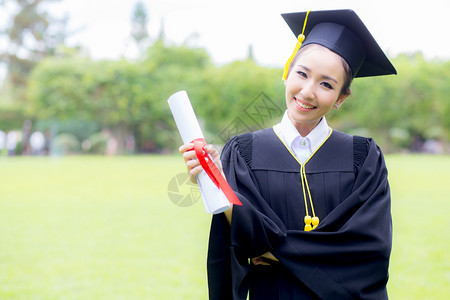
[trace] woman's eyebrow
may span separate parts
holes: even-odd
[[[336,83],[338,83],[337,80],[332,77],[331,77],[327,75],[321,75],[321,77],[327,80],[330,80]],[[303,65],[300,64],[296,66],[300,67],[309,72],[311,71],[311,69]]]
[[[338,83],[337,80],[332,77],[326,75],[322,75],[322,78],[333,81],[337,84]]]
[[[304,69],[309,72],[311,71],[309,68],[303,65],[299,64],[298,66]]]

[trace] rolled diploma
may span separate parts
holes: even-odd
[[[176,124],[184,144],[190,143],[195,139],[204,137],[186,91],[179,91],[168,98],[168,103]],[[226,210],[230,207],[230,204],[223,192],[214,184],[205,171],[201,171],[196,177],[205,208],[206,212],[214,214],[220,213]]]

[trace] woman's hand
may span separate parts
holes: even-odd
[[[254,258],[251,258],[251,262],[255,265],[269,265],[271,264],[270,261],[276,262],[280,261],[270,252],[267,252],[262,255]]]
[[[182,154],[186,164],[188,173],[190,175],[190,179],[193,183],[197,183],[196,179],[196,175],[202,171],[203,169],[201,165],[196,156],[195,150],[193,149],[194,145],[193,143],[191,143],[180,146],[179,151]],[[222,166],[220,158],[220,154],[218,150],[214,146],[209,144],[203,148],[209,155],[212,159],[214,163],[224,178],[226,179]],[[224,212],[227,220],[229,224],[231,224],[232,212],[233,205],[231,204],[229,209]],[[206,161],[210,159],[209,157],[205,157]]]
[[[200,173],[203,169],[201,165],[196,156],[196,154],[193,148],[195,144],[191,143],[183,145],[179,148],[179,152],[182,154],[186,164],[188,173],[192,182],[196,184],[196,175]],[[204,147],[204,149],[210,156],[216,166],[224,177],[225,177],[223,173],[222,166],[220,159],[220,153],[213,145],[210,144]],[[206,161],[208,161],[210,157],[205,157]]]

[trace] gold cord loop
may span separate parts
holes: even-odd
[[[315,215],[314,207],[309,187],[307,180],[305,168],[305,164],[301,164],[301,168],[300,173],[301,177],[301,181],[304,199],[306,215],[304,219],[305,225],[304,231],[310,231],[314,229],[318,226],[319,222],[319,218]],[[308,196],[310,204],[313,217],[309,215],[307,199],[307,196]],[[306,192],[305,189],[305,185],[306,187]],[[307,194],[306,193],[307,190]]]

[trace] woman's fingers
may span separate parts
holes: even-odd
[[[186,152],[186,151],[191,149],[195,146],[192,143],[188,143],[188,144],[181,145],[179,148],[179,152],[182,153]]]
[[[276,261],[280,261],[270,252],[267,252],[261,256],[271,260]]]
[[[182,155],[185,161],[187,167],[188,173],[191,177],[191,181],[195,182],[195,176],[203,170],[202,166],[197,158],[195,151],[193,149],[194,145],[192,143],[188,143],[179,147],[179,151]],[[220,171],[223,174],[220,158],[220,154],[218,150],[212,145],[208,145],[204,147],[204,152],[206,152],[211,158]],[[207,162],[211,159],[208,156],[204,158]]]
[[[222,164],[220,158],[220,153],[216,147],[210,144],[205,147],[205,150],[209,155],[212,158],[213,162],[216,166],[224,178],[225,178],[225,176],[223,172]]]
[[[194,145],[191,143],[187,144],[186,144],[179,147],[179,152],[183,154],[182,155],[185,161],[187,168],[188,174],[190,175],[191,179],[192,182],[196,183],[196,181],[195,176],[202,171],[202,168],[196,156],[196,154],[194,150],[193,149]]]
[[[220,154],[218,150],[213,145],[209,144],[204,148],[207,153],[211,156],[214,161],[217,161],[215,160],[220,159]]]
[[[201,165],[200,165],[193,167],[188,170],[189,175],[194,176],[194,177],[202,171],[203,169]]]
[[[255,265],[270,265],[271,263],[275,263],[279,261],[271,252],[267,252],[262,255],[258,257],[252,258],[251,257],[251,262]]]
[[[187,169],[188,167],[188,172],[192,175],[194,174],[191,174],[191,171],[197,167],[201,167],[200,162],[196,159],[190,159],[192,160],[188,160],[186,163]]]
[[[255,257],[257,258],[251,258],[251,263],[252,261],[253,265],[267,265],[265,266],[271,265],[265,261],[260,257]]]
[[[183,158],[184,158],[186,162],[193,159],[196,159],[196,155],[195,151],[191,150],[189,151],[185,151],[183,154]]]

